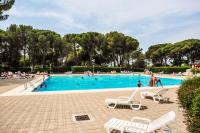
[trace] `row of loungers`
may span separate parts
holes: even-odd
[[[170,123],[175,120],[175,113],[174,111],[170,111],[159,118],[155,120],[151,121],[151,120],[145,118],[135,117],[132,118],[131,121],[122,120],[114,118],[111,119],[107,122],[104,125],[105,128],[107,133],[110,133],[113,129],[118,130],[122,133],[126,132],[135,133],[150,133],[155,132],[158,130],[159,130],[163,133],[173,133],[173,130],[167,126]],[[141,100],[139,101],[134,100],[135,96],[137,95],[138,91],[134,91],[132,95],[129,97],[121,96],[115,99],[111,98],[107,98],[105,101],[105,103],[107,107],[112,109],[116,108],[117,105],[126,105],[130,106],[130,108],[135,110],[139,110],[143,107],[142,106]],[[165,101],[169,102],[169,98],[163,97],[163,94],[167,92],[169,90],[167,89],[161,89],[154,93],[149,91],[141,92],[140,95],[143,98],[151,97],[155,103],[160,103],[161,101]]]
[[[28,74],[24,72],[23,73],[19,72],[14,73],[12,72],[2,72],[0,75],[0,79],[8,79],[12,78],[25,79],[34,78],[35,76],[35,74]]]
[[[113,99],[115,98],[107,98],[105,101],[107,107],[112,109],[116,108],[117,105],[129,105],[131,109],[140,110],[142,106],[141,100],[139,101],[134,100],[134,96],[135,98],[136,96],[138,92],[139,91],[134,91],[132,95],[129,97],[125,96],[121,96],[117,98]],[[140,96],[143,98],[150,98],[148,97],[152,98],[155,103],[160,103],[162,101],[168,102],[169,100],[169,98],[165,97],[163,97],[163,93],[164,94],[169,90],[167,89],[162,89],[160,90],[159,90],[155,92],[143,91],[145,92],[140,92]]]

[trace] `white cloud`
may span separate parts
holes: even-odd
[[[48,0],[44,0],[40,3],[46,3],[46,10],[42,9],[38,9],[37,11],[33,10],[29,7],[23,7],[23,5],[19,6],[20,7],[15,7],[10,11],[11,15],[15,15],[19,17],[25,16],[30,17],[47,17],[52,18],[59,19],[62,24],[66,24],[68,26],[72,25],[73,27],[78,24],[77,28],[78,27],[82,29],[87,28],[83,25],[88,25],[81,22],[82,20],[86,21],[87,19],[91,19],[95,20],[95,23],[90,23],[97,28],[102,25],[108,28],[122,27],[122,26],[127,24],[127,23],[140,21],[146,19],[152,18],[156,18],[164,15],[173,13],[178,12],[183,14],[185,13],[189,13],[197,11],[200,11],[199,7],[200,5],[200,1],[196,0],[175,0],[177,1],[171,0],[77,0],[58,0],[51,2]],[[48,5],[54,5],[55,9],[48,8]],[[41,0],[35,0],[35,3],[39,4]],[[76,18],[78,22],[74,22]],[[32,6],[37,6],[36,4]]]
[[[136,21],[147,18],[153,17],[157,17],[161,15],[168,14],[176,12],[185,13],[189,13],[197,11],[199,11],[200,1],[194,0],[189,1],[187,0],[175,0],[177,1],[171,0],[81,0],[77,1],[73,0],[57,0],[57,2],[52,4],[57,4],[59,8],[68,13],[72,14],[81,18],[88,18],[92,16],[102,22],[104,22],[109,25],[113,25],[113,23],[117,23],[121,24],[132,21]]]
[[[49,10],[43,11],[36,11],[29,9],[26,7],[15,7],[15,6],[8,12],[10,16],[13,16],[21,18],[35,18],[33,17],[42,18],[49,18],[57,20],[58,23],[59,21],[59,24],[63,24],[65,26],[70,26],[74,28],[84,29],[85,27],[83,25],[79,24],[74,21],[73,17],[72,17],[69,15],[65,15],[64,13],[60,13],[55,11],[47,11]]]
[[[198,37],[200,33],[194,28],[193,23],[199,23],[200,19],[196,18],[193,20],[186,19],[181,22],[176,22],[176,21],[172,23],[164,21],[170,19],[176,15],[181,16],[186,16],[195,13],[200,13],[200,0],[57,0],[53,1],[45,0],[20,0],[28,3],[32,3],[30,5],[26,4],[18,4],[19,1],[16,1],[15,5],[9,12],[10,16],[15,16],[19,20],[23,18],[28,18],[34,21],[33,17],[34,18],[42,19],[43,18],[49,18],[50,20],[58,22],[57,24],[48,26],[55,30],[59,29],[57,32],[67,33],[72,32],[81,32],[92,31],[103,32],[103,33],[115,30],[117,30],[126,34],[138,37],[142,43],[142,46],[145,47],[152,42],[157,42],[156,39],[164,41],[171,40],[179,40],[180,38],[184,39],[185,35]],[[170,37],[164,31],[170,29],[172,32]],[[176,31],[176,28],[182,26],[183,32],[180,31]],[[157,37],[155,36],[162,36],[166,36],[165,39]],[[176,35],[179,34],[185,34],[183,35]],[[45,23],[48,25],[48,22]]]

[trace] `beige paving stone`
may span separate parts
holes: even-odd
[[[178,107],[176,89],[172,89],[165,95],[171,98],[170,99],[171,103],[158,104],[154,103],[151,99],[143,99],[142,103],[148,108],[143,110],[137,111],[126,107],[126,108],[109,109],[105,107],[104,100],[107,98],[115,98],[119,96],[127,96],[131,95],[131,91],[109,92],[84,93],[70,94],[44,95],[27,96],[5,97],[0,97],[0,133],[11,133],[9,132],[19,133],[23,132],[30,133],[81,133],[104,133],[105,131],[103,124],[109,120],[109,119],[114,117],[126,120],[130,120],[134,116],[145,117],[151,119],[155,119],[164,114],[172,110],[176,111],[176,121],[169,125],[175,129],[175,133],[187,133],[185,124],[183,123],[184,119],[182,109]],[[94,122],[82,123],[76,123],[72,121],[72,114],[85,113],[91,114],[94,119]],[[16,83],[10,84],[0,85],[0,93],[4,92],[15,86],[20,85],[22,81],[20,83]],[[115,130],[113,133],[117,133]]]

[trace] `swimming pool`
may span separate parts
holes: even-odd
[[[34,90],[37,92],[52,91],[56,91],[75,90],[93,90],[110,89],[114,89],[112,88],[119,89],[124,88],[124,89],[128,88],[137,87],[137,84],[139,80],[141,81],[143,86],[148,86],[150,78],[149,76],[133,75],[102,75],[88,76],[84,76],[78,75],[80,76],[75,75],[77,76],[51,76],[46,80],[45,81],[46,86],[40,87]],[[178,79],[168,78],[164,78],[160,77],[160,79],[163,85],[165,86],[180,85],[182,82],[182,80]]]

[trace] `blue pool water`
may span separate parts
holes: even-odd
[[[97,89],[122,88],[126,89],[127,88],[133,87],[137,87],[138,80],[140,80],[142,82],[143,86],[148,86],[150,78],[151,77],[146,76],[132,75],[100,75],[96,76],[52,76],[50,77],[45,81],[46,87],[39,87],[35,90],[38,91],[54,91],[73,90],[90,90]],[[182,81],[183,80],[168,78],[160,78],[161,81],[164,86],[175,85],[180,85]]]

